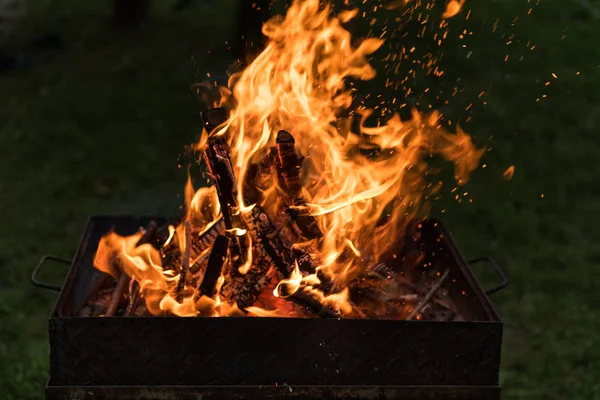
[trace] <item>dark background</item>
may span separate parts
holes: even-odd
[[[403,62],[395,79],[414,69],[419,73],[404,86],[413,88],[407,104],[441,109],[453,127],[457,122],[489,150],[469,183],[459,191],[462,202],[455,201],[451,180],[441,199],[434,203],[434,213],[447,224],[467,258],[491,254],[507,269],[512,285],[491,297],[506,324],[501,376],[504,398],[587,399],[600,398],[600,311],[600,183],[600,150],[597,127],[600,116],[600,10],[600,3],[563,0],[467,0],[462,13],[450,20],[449,36],[439,49],[428,35],[418,38],[419,24],[395,20],[401,10],[379,10],[353,27],[359,35],[402,27],[409,33],[403,40],[397,35],[373,60],[383,74],[361,90],[391,97],[403,96],[404,90],[382,89],[395,66],[380,60],[390,51],[416,46],[412,60],[432,51],[445,73],[440,78],[428,75],[410,60]],[[47,320],[56,295],[32,288],[28,281],[31,270],[43,253],[72,257],[87,216],[100,213],[175,214],[185,182],[184,146],[197,140],[201,130],[199,112],[204,106],[190,87],[210,74],[222,76],[235,57],[229,49],[237,32],[237,1],[197,1],[182,11],[172,10],[176,1],[155,1],[147,18],[137,27],[114,27],[110,0],[30,0],[28,10],[0,47],[0,343],[0,398],[8,400],[40,399],[48,372]],[[474,270],[487,287],[494,285],[494,277],[479,265]],[[59,265],[45,277],[59,283],[66,270]],[[505,180],[502,173],[511,165],[516,166],[513,180]]]

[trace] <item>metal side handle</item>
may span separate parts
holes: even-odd
[[[56,291],[60,291],[62,287],[48,284],[38,281],[37,276],[39,272],[42,268],[46,261],[52,261],[69,265],[71,265],[72,261],[58,257],[50,255],[46,255],[41,258],[39,262],[31,274],[30,281],[32,285],[41,288]]]
[[[500,277],[502,278],[502,282],[496,286],[491,289],[484,291],[488,295],[500,291],[508,285],[509,281],[505,273],[495,260],[489,256],[485,256],[468,261],[469,265],[475,264],[481,262],[486,262],[492,265],[492,266]]]

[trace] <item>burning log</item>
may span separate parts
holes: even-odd
[[[253,229],[258,241],[257,245],[262,247],[265,251],[266,255],[284,278],[289,278],[294,268],[294,261],[292,257],[292,250],[287,248],[282,241],[277,230],[266,213],[260,206],[256,205],[248,215],[249,224]],[[286,293],[282,293],[281,297],[302,306],[313,314],[323,318],[339,318],[339,314],[334,310],[324,305],[318,300],[306,293],[301,291],[295,293],[286,297]],[[296,254],[300,254],[303,266],[312,273],[316,272],[316,267],[309,255],[298,249]],[[285,290],[285,285],[281,285],[279,290]]]
[[[266,253],[283,277],[288,278],[292,272],[294,267],[293,260],[291,256],[291,252],[284,244],[279,236],[279,232],[261,206],[256,205],[248,215],[249,224],[253,230],[259,245],[263,247]]]
[[[253,254],[254,258],[252,267],[245,275],[236,269],[232,270],[226,278],[221,292],[225,297],[233,300],[242,311],[255,303],[260,295],[269,285],[271,280],[268,274],[272,264],[268,257],[260,246],[256,245],[253,248]]]
[[[102,288],[97,290],[93,294],[88,300],[85,306],[79,311],[79,316],[91,316],[104,315],[110,305],[111,295],[113,288]]]
[[[237,208],[237,196],[236,181],[226,144],[219,137],[212,137],[208,139],[208,146],[203,156],[210,174],[215,184],[223,218],[225,223],[226,229],[233,229],[232,218],[232,209]]]
[[[184,289],[186,282],[186,275],[189,269],[192,246],[192,230],[190,221],[189,220],[185,222],[184,230],[185,234],[185,245],[183,257],[181,263],[180,278],[178,284],[177,291],[180,292]]]
[[[261,190],[265,190],[269,188],[271,183],[273,179],[272,172],[275,166],[275,161],[276,157],[277,149],[276,147],[270,147],[265,157],[261,161],[258,166],[258,171],[255,186]]]
[[[288,291],[287,285],[278,285],[278,296],[292,302],[302,307],[312,314],[313,314],[321,318],[341,318],[340,314],[329,306],[323,304],[317,299],[300,289],[291,294]]]
[[[147,225],[142,236],[138,242],[137,241],[136,247],[138,247],[143,244],[151,243],[155,238],[157,229],[158,229],[157,223],[154,221],[150,221]]]
[[[276,140],[276,148],[277,156],[276,161],[278,182],[280,186],[284,191],[289,200],[299,196],[302,188],[302,183],[300,177],[300,171],[301,165],[295,149],[295,140],[289,132],[282,130],[278,132]]]
[[[326,294],[330,293],[332,289],[332,282],[328,275],[321,270],[317,268],[317,266],[310,255],[306,252],[298,248],[292,248],[292,254],[299,267],[300,271],[306,274],[316,274],[317,278],[319,279],[320,283],[317,287]]]
[[[220,234],[215,241],[210,254],[207,267],[202,280],[198,288],[197,295],[197,299],[204,295],[211,298],[216,294],[216,285],[219,277],[221,276],[227,255],[227,251],[229,247],[230,239]]]
[[[219,137],[212,137],[208,139],[208,146],[204,154],[204,158],[209,172],[215,184],[226,230],[231,230],[234,228],[245,229],[239,215],[237,197],[236,180],[229,154],[226,144]],[[247,246],[243,237],[232,235],[230,245],[231,260],[234,266],[238,267],[244,264],[246,256]]]
[[[139,285],[135,279],[131,279],[129,285],[128,305],[123,314],[124,316],[128,316],[132,315],[133,311],[136,309],[139,298],[140,298]]]
[[[219,108],[214,108],[208,109],[201,113],[204,125],[206,129],[209,134],[213,132],[218,126],[226,122],[229,117],[229,114],[226,108],[221,107]]]
[[[296,208],[287,208],[283,211],[287,216],[298,234],[305,239],[308,240],[320,238],[323,236],[321,231],[314,217]],[[301,197],[297,197],[292,200],[293,207],[302,207],[307,205],[306,200]]]
[[[104,315],[107,316],[114,316],[116,313],[121,302],[123,298],[124,293],[130,282],[130,277],[124,272],[122,272],[120,277],[115,288],[112,293],[110,303],[106,312]]]
[[[288,203],[292,203],[293,208],[285,207],[284,212],[295,228],[298,234],[308,240],[321,237],[323,236],[314,217],[308,215],[293,207],[301,207],[306,205],[305,199],[301,197],[302,183],[300,175],[301,161],[296,152],[295,145],[295,140],[289,132],[282,130],[278,132],[276,140],[276,156],[277,177],[279,185],[284,192]]]
[[[224,235],[226,231],[222,217],[203,233],[199,235],[192,228],[190,253],[189,260],[195,264],[199,261],[197,258],[207,249],[212,246],[218,235]],[[163,268],[171,270],[180,273],[182,269],[183,258],[180,251],[177,233],[174,233],[173,237],[169,243],[160,249],[160,256],[161,254]],[[191,265],[187,270],[194,269],[194,265]]]
[[[243,185],[243,193],[246,204],[260,204],[262,200],[262,193],[272,187],[273,181],[272,170],[274,166],[276,154],[276,147],[273,147],[268,150],[266,154],[259,163],[250,163],[246,172]]]
[[[167,244],[160,248],[159,253],[161,257],[162,261],[162,265],[164,269],[174,271],[178,274],[181,270],[181,266],[182,256],[179,245],[179,239],[177,233],[175,232]]]
[[[219,235],[225,235],[226,231],[225,224],[223,218],[220,218],[209,228],[203,233],[197,237],[197,239],[192,241],[192,245],[194,253],[198,255],[211,246],[212,246],[215,241]],[[192,255],[192,260],[194,257]]]

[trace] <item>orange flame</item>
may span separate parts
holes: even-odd
[[[314,215],[324,235],[323,239],[299,245],[309,245],[322,271],[332,278],[343,291],[327,296],[313,288],[315,278],[302,277],[297,267],[285,284],[294,291],[305,285],[304,290],[346,315],[353,313],[345,285],[365,264],[374,265],[382,253],[402,237],[409,220],[424,213],[422,199],[428,186],[426,176],[431,172],[425,160],[434,154],[454,163],[456,181],[463,185],[477,165],[484,151],[475,149],[469,136],[459,129],[454,135],[442,127],[439,114],[422,115],[413,110],[412,120],[404,121],[396,114],[384,124],[376,127],[367,126],[367,120],[375,111],[364,108],[351,109],[354,91],[346,85],[349,79],[370,80],[376,73],[367,59],[384,44],[380,38],[368,38],[353,47],[351,34],[341,25],[358,15],[355,11],[342,12],[339,17],[332,17],[330,5],[321,6],[319,0],[294,0],[285,17],[275,16],[264,25],[263,32],[268,38],[266,48],[244,71],[231,77],[228,89],[220,88],[221,97],[215,105],[232,104],[230,118],[213,133],[226,139],[237,178],[239,211],[243,215],[251,210],[254,204],[245,204],[244,182],[251,163],[257,163],[275,143],[276,132],[283,129],[292,133],[296,140],[296,150],[306,157],[302,166],[303,182],[302,195],[308,203],[297,208]],[[228,315],[239,312],[235,307],[225,306],[218,293],[213,299],[194,300],[194,294],[176,294],[178,277],[163,269],[159,253],[148,245],[134,248],[139,235],[123,238],[111,233],[103,239],[95,261],[97,268],[115,275],[111,262],[119,258],[123,270],[143,286],[149,311],[153,314],[172,313],[178,315]],[[206,231],[217,221],[220,212],[214,186],[194,191],[189,179],[186,188],[187,217],[199,231]],[[262,193],[261,206],[271,215],[278,214],[284,192],[274,183]],[[444,18],[457,14],[464,1],[450,0]],[[182,253],[185,233],[182,224],[174,231]],[[251,307],[246,310],[255,315],[274,316],[277,312]],[[380,155],[374,159],[361,153],[365,148],[376,148]],[[359,118],[359,132],[350,132],[351,118]],[[252,266],[248,263],[239,269],[244,275]],[[205,148],[206,138],[195,147],[201,151]],[[237,229],[236,235],[247,234]]]
[[[446,4],[446,9],[442,16],[445,20],[446,19],[456,16],[461,10],[466,0],[451,0]]]

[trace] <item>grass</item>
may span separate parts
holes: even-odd
[[[511,286],[492,297],[506,324],[501,375],[504,398],[553,399],[600,399],[600,348],[597,333],[600,329],[600,243],[600,191],[594,183],[600,175],[600,150],[596,135],[600,110],[600,49],[594,43],[600,32],[600,26],[578,2],[547,0],[536,6],[524,0],[467,2],[464,12],[452,21],[440,64],[445,73],[440,79],[420,79],[413,83],[416,90],[430,85],[429,95],[408,98],[411,103],[431,104],[491,149],[465,189],[474,201],[457,203],[447,191],[433,209],[447,223],[467,258],[488,254],[497,258],[510,274]],[[200,130],[200,103],[189,87],[206,73],[223,71],[231,60],[217,45],[231,37],[235,2],[201,2],[188,14],[173,14],[164,2],[139,32],[116,32],[108,24],[108,2],[68,2],[69,6],[50,0],[37,0],[16,39],[15,48],[26,48],[32,37],[52,30],[65,39],[65,49],[39,58],[28,69],[0,74],[0,273],[0,398],[8,400],[41,399],[48,372],[47,319],[56,295],[31,288],[27,278],[40,256],[47,253],[71,257],[87,215],[102,213],[172,213],[178,203],[186,172],[178,167],[184,145],[195,141]],[[60,282],[65,271],[59,264],[44,279]],[[505,182],[501,173],[512,164],[516,167],[513,179]],[[482,266],[475,269],[487,286],[494,284]],[[474,32],[461,40],[458,35],[465,30]],[[208,48],[217,48],[208,58]],[[463,17],[471,9],[469,21]]]

